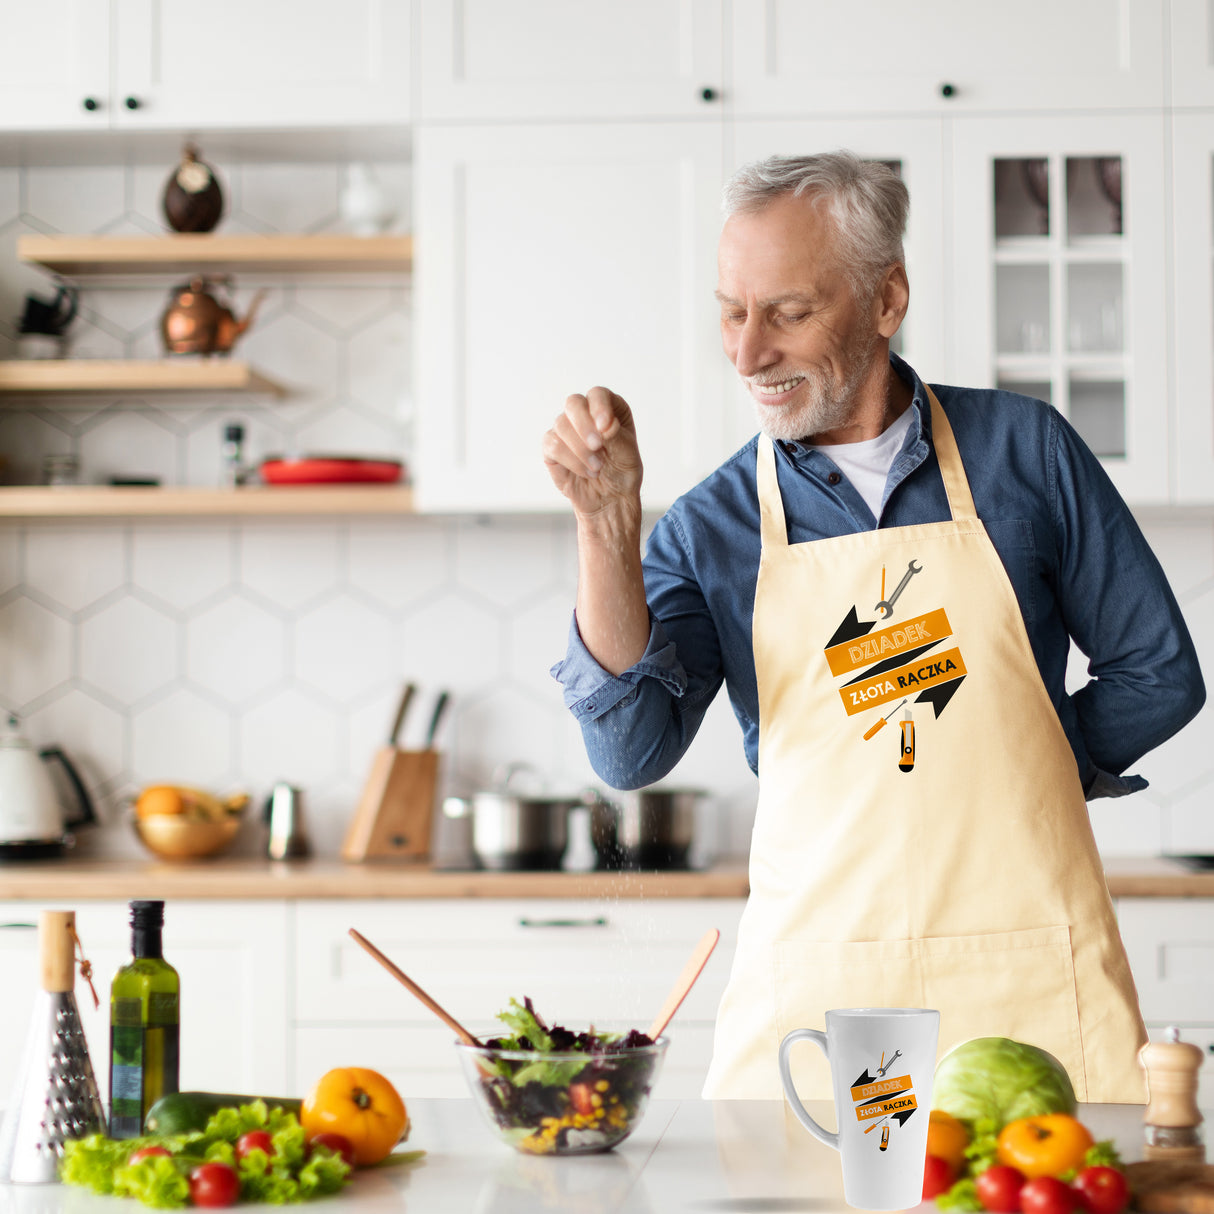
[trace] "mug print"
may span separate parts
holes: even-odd
[[[854,604],[827,644],[824,653],[832,676],[846,678],[838,690],[847,717],[877,713],[861,737],[866,742],[876,737],[900,708],[903,712],[898,737],[897,767],[907,775],[915,770],[916,754],[915,719],[909,703],[930,705],[938,719],[968,673],[959,646],[940,647],[952,639],[952,628],[943,606],[916,613],[886,624],[894,614],[895,605],[924,565],[913,557],[893,590],[886,596],[886,567],[882,565],[880,598],[873,608],[878,618],[861,620]]]
[[[868,1134],[882,1126],[878,1149],[885,1152],[889,1145],[891,1120],[901,1128],[918,1108],[910,1074],[886,1077],[886,1073],[902,1055],[902,1050],[895,1050],[886,1063],[884,1051],[876,1071],[871,1074],[867,1067],[850,1087],[851,1097],[854,1103],[857,1120],[865,1125],[864,1134]]]

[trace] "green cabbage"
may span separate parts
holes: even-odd
[[[954,1047],[939,1061],[934,1076],[932,1106],[970,1124],[980,1121],[994,1122],[998,1128],[1019,1118],[1057,1112],[1074,1114],[1077,1106],[1072,1084],[1062,1064],[1047,1052],[1035,1046],[1001,1037],[984,1037],[969,1040]]]

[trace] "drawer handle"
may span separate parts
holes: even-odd
[[[28,922],[11,922],[7,923],[0,923],[0,930],[9,929],[23,929],[36,930],[36,924]]]
[[[602,916],[589,918],[554,918],[534,919],[526,917],[519,917],[519,926],[526,928],[534,927],[545,928],[578,928],[601,927],[607,926],[608,920]]]

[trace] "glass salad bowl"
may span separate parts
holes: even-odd
[[[539,1155],[576,1155],[608,1151],[630,1135],[642,1119],[669,1040],[660,1036],[656,1042],[631,1047],[620,1043],[590,1052],[547,1052],[456,1044],[464,1074],[482,1116],[502,1141],[522,1152]]]

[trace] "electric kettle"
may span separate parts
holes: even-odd
[[[96,821],[96,814],[90,797],[74,766],[59,747],[49,747],[38,751],[20,734],[16,717],[10,715],[6,729],[0,736],[0,860],[49,858],[61,855],[72,840],[70,828]],[[77,799],[76,811],[68,816],[62,808],[47,766],[51,759],[61,764]]]

